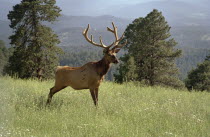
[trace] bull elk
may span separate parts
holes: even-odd
[[[94,103],[97,107],[98,101],[98,92],[101,81],[102,82],[103,78],[108,71],[111,65],[111,63],[115,63],[116,64],[119,62],[116,56],[116,52],[117,54],[123,46],[126,45],[127,41],[126,40],[123,44],[119,44],[121,40],[122,40],[124,35],[122,35],[119,39],[117,32],[117,26],[116,28],[113,22],[112,23],[113,29],[107,27],[107,30],[114,34],[115,38],[115,41],[111,44],[107,46],[103,43],[101,35],[100,38],[100,43],[93,42],[93,38],[92,34],[90,39],[88,36],[88,31],[90,27],[89,23],[88,26],[83,32],[83,35],[88,42],[96,46],[103,48],[104,57],[99,61],[97,62],[90,62],[80,67],[60,66],[58,66],[56,71],[55,78],[55,83],[54,87],[51,88],[48,97],[47,104],[51,104],[50,103],[54,94],[70,85],[75,90],[89,89]]]

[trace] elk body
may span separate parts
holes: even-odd
[[[114,24],[112,21],[113,29],[108,28],[107,26],[107,30],[113,33],[115,37],[115,40],[111,45],[107,46],[103,44],[101,36],[100,39],[100,43],[96,43],[93,41],[93,37],[91,34],[91,38],[88,37],[89,23],[87,29],[84,30],[83,34],[86,40],[90,43],[96,46],[104,48],[103,53],[104,51],[104,56],[100,61],[96,62],[90,62],[80,67],[60,66],[58,66],[55,75],[55,83],[54,87],[51,88],[48,97],[47,104],[51,104],[50,103],[54,94],[63,89],[69,86],[76,90],[89,89],[94,103],[96,106],[98,103],[98,92],[100,84],[102,81],[104,76],[108,71],[111,65],[111,63],[115,63],[115,64],[119,62],[117,58],[116,59],[116,55],[123,46],[126,45],[127,41],[123,44],[119,44],[119,42],[123,39],[123,35],[119,38],[118,39],[117,28]]]

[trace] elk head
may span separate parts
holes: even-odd
[[[88,27],[84,30],[83,34],[86,40],[90,43],[96,46],[104,48],[103,52],[104,54],[104,58],[110,63],[115,63],[115,64],[119,63],[118,58],[117,60],[116,53],[118,53],[119,52],[121,48],[127,44],[127,40],[122,44],[120,44],[120,41],[123,39],[124,35],[124,33],[120,38],[118,37],[117,26],[116,28],[113,22],[112,23],[113,29],[112,29],[108,27],[107,26],[107,31],[109,31],[114,34],[115,38],[115,41],[111,44],[107,46],[103,43],[101,35],[100,38],[100,43],[97,43],[93,41],[93,37],[91,34],[91,38],[88,37],[88,33],[90,26],[88,23]]]

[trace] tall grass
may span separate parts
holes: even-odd
[[[115,84],[110,82],[105,82],[101,85],[99,93],[99,105],[97,109],[94,106],[88,90],[75,91],[69,87],[61,91],[54,96],[50,107],[45,107],[45,104],[49,90],[53,85],[53,81],[40,82],[33,80],[24,80],[12,79],[8,77],[0,78],[0,136],[25,137],[33,136],[40,137],[55,137],[66,136],[78,137],[82,136],[99,137],[127,137],[136,136],[134,137],[157,136],[198,137],[205,137],[210,136],[210,94],[206,92],[197,92],[179,91],[172,89],[157,87],[144,87],[129,83],[122,85]]]

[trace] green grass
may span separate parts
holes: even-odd
[[[130,83],[120,85],[108,82],[105,82],[101,85],[99,93],[99,105],[97,109],[94,106],[88,90],[75,91],[69,87],[55,94],[50,107],[45,107],[45,104],[49,90],[53,85],[53,81],[40,82],[33,80],[15,80],[8,77],[0,78],[0,136],[23,137],[27,137],[31,136],[38,137],[59,137],[63,136],[68,137],[78,137],[82,136],[95,137],[141,137],[150,136],[154,137],[158,136],[175,137],[206,137],[210,136],[210,94],[206,92],[197,92],[179,91],[172,89],[157,87],[143,87]]]

